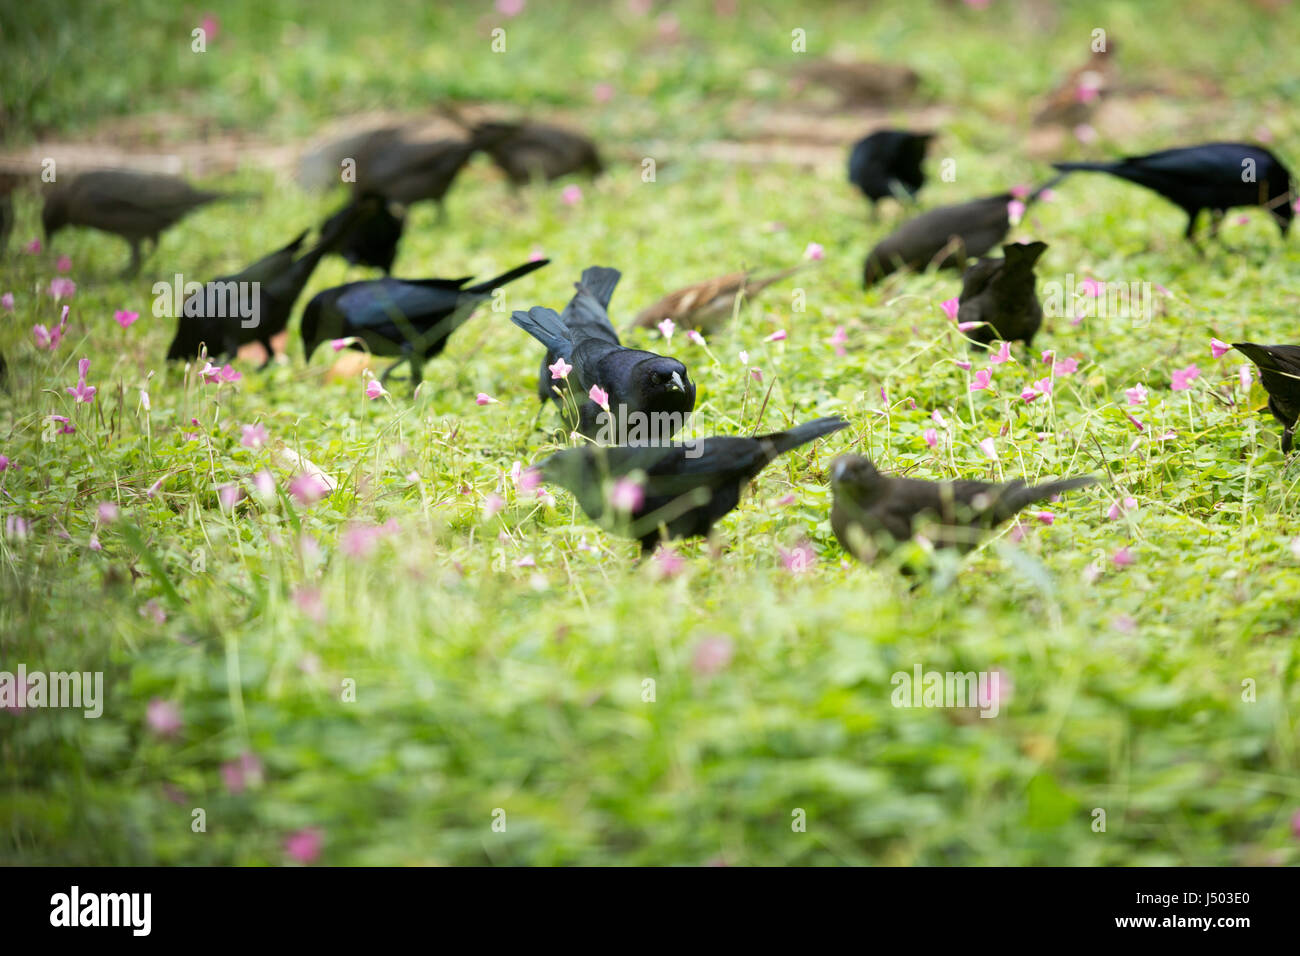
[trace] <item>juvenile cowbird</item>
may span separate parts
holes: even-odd
[[[315,246],[303,256],[296,258],[307,234],[303,232],[287,245],[255,262],[238,273],[214,279],[186,299],[177,323],[177,330],[166,357],[170,360],[189,359],[197,355],[202,343],[213,356],[233,355],[241,345],[256,341],[266,350],[266,367],[274,359],[271,339],[285,329],[294,305],[321,258],[334,246],[361,212],[354,208],[345,210],[345,217],[332,219]]]
[[[321,227],[322,233],[331,232],[355,208],[359,213],[350,226],[340,237],[334,251],[349,263],[379,268],[386,274],[390,274],[399,241],[403,233],[405,220],[400,208],[375,193],[366,193],[355,198],[331,216]]]
[[[1226,209],[1247,206],[1264,206],[1271,213],[1283,236],[1287,235],[1293,216],[1293,177],[1283,163],[1266,148],[1245,143],[1209,143],[1120,159],[1113,162],[1067,162],[1053,164],[1056,169],[1065,173],[1076,171],[1104,172],[1151,189],[1181,208],[1189,217],[1184,237],[1194,242],[1197,218],[1202,210],[1209,209],[1212,217],[1211,236],[1216,237]]]
[[[348,344],[355,349],[364,346],[371,354],[401,357],[381,375],[381,383],[403,362],[410,363],[413,391],[421,382],[424,362],[442,351],[451,333],[470,318],[474,310],[492,295],[493,291],[550,263],[544,259],[523,264],[487,281],[467,286],[472,278],[409,280],[388,278],[350,283],[321,291],[308,303],[300,324],[305,354],[308,359],[324,341],[351,337],[357,340]]]
[[[1294,430],[1300,417],[1300,346],[1288,345],[1265,346],[1252,343],[1236,343],[1232,346],[1247,356],[1260,370],[1261,383],[1269,395],[1268,408],[1283,427],[1281,446],[1282,454],[1289,454],[1292,447]]]
[[[356,190],[359,195],[373,193],[406,206],[420,201],[431,200],[437,205],[439,218],[446,216],[443,201],[455,179],[474,154],[476,147],[467,141],[448,139],[429,141],[411,141],[400,138],[380,140],[369,150],[356,158]]]
[[[471,127],[471,138],[474,148],[486,153],[516,186],[526,185],[537,176],[549,181],[579,172],[594,176],[603,170],[595,144],[587,137],[556,126],[534,122],[512,122],[486,121]]]
[[[831,472],[834,501],[831,517],[832,528],[844,549],[860,560],[869,561],[878,550],[887,550],[921,532],[936,546],[968,551],[980,542],[981,533],[1009,519],[1026,506],[1096,481],[1093,476],[1082,476],[1031,486],[1019,479],[1003,484],[969,480],[943,483],[881,475],[870,460],[861,455],[843,455],[832,464]]]
[[[855,144],[850,154],[848,166],[848,180],[857,186],[871,202],[874,214],[879,200],[892,197],[901,201],[914,198],[923,185],[925,177],[921,167],[929,141],[933,138],[934,133],[916,133],[900,130],[885,129],[873,133]]]
[[[734,314],[735,300],[740,295],[750,298],[757,296],[768,286],[792,275],[802,269],[800,265],[759,278],[743,272],[735,273],[694,284],[671,293],[639,312],[634,320],[633,326],[651,328],[665,319],[672,319],[676,325],[710,331]]]
[[[1045,97],[1042,107],[1033,119],[1036,126],[1058,125],[1073,129],[1090,121],[1103,96],[1107,93],[1115,67],[1115,41],[1109,38],[1104,49],[1091,52],[1089,60],[1074,70],[1054,89]]]
[[[669,438],[678,431],[694,408],[696,392],[685,365],[674,358],[622,346],[607,313],[607,305],[622,274],[611,268],[594,266],[585,270],[562,317],[544,306],[512,313],[512,321],[544,344],[548,351],[539,374],[539,398],[555,400],[567,427],[606,444],[622,443],[623,436],[651,431]],[[606,392],[609,415],[588,395],[594,385]],[[549,369],[559,360],[572,367],[567,376],[557,376]]]
[[[161,233],[197,208],[221,199],[243,198],[243,194],[235,194],[196,189],[182,179],[170,175],[122,170],[103,170],[83,173],[56,185],[46,194],[42,216],[43,228],[48,241],[64,226],[84,226],[119,235],[131,245],[131,259],[125,274],[134,275],[140,268],[142,242],[147,239],[155,246]]]
[[[641,542],[643,552],[651,552],[663,537],[671,538],[707,536],[713,524],[737,506],[743,487],[779,455],[844,427],[849,423],[838,417],[824,417],[785,431],[756,437],[718,436],[664,445],[581,446],[559,452],[539,464],[543,479],[560,485],[574,494],[585,513],[596,522],[608,517],[614,529]],[[617,494],[610,501],[611,486],[619,479],[632,480],[639,488],[622,501]]]
[[[1034,266],[1047,247],[1045,243],[1038,241],[1030,243],[1010,243],[1003,246],[1004,258],[981,258],[969,266],[964,273],[957,317],[958,323],[975,322],[984,323],[966,333],[973,341],[987,345],[996,339],[1007,341],[1023,340],[1027,349],[1042,323],[1043,311],[1037,295]]]
[[[875,62],[851,62],[829,59],[815,59],[801,64],[797,72],[797,78],[801,84],[811,83],[832,89],[840,95],[842,107],[887,105],[908,99],[918,90],[921,76],[911,68],[898,64]]]
[[[875,246],[864,263],[864,287],[868,287],[900,268],[920,270],[941,257],[937,268],[961,268],[968,257],[981,256],[1003,240],[1011,227],[1009,205],[1016,197],[1009,192],[956,205],[938,207],[909,220]],[[1031,192],[1023,201],[1027,207],[1058,181],[1058,177]]]

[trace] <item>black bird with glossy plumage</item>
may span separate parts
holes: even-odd
[[[885,129],[873,133],[856,143],[850,154],[848,168],[848,180],[857,186],[872,203],[874,211],[879,200],[892,197],[901,201],[914,199],[926,180],[921,167],[929,141],[934,137],[934,133],[914,133],[902,130]]]
[[[407,207],[421,201],[432,201],[437,205],[439,219],[445,218],[444,199],[454,181],[475,153],[477,147],[468,141],[449,139],[429,141],[411,141],[399,138],[380,141],[361,156],[356,157],[356,191],[358,195],[373,193]]]
[[[554,400],[568,427],[590,438],[616,445],[640,423],[643,434],[648,427],[669,437],[682,427],[695,406],[696,390],[685,365],[677,359],[622,346],[606,309],[621,275],[617,269],[595,266],[585,270],[572,298],[561,316],[544,306],[512,313],[512,321],[547,346],[547,353],[539,373],[539,398]],[[609,419],[589,394],[593,386],[598,386],[608,394]],[[567,377],[555,379],[549,369],[560,358],[573,367]]]
[[[545,259],[524,264],[483,282],[467,286],[473,278],[412,280],[388,278],[350,283],[321,291],[309,302],[303,313],[301,328],[305,354],[308,359],[325,340],[354,338],[349,347],[366,349],[374,355],[401,357],[380,376],[383,382],[400,363],[410,362],[413,389],[421,383],[424,362],[442,351],[451,333],[470,318],[473,312],[500,287],[550,263]]]
[[[360,213],[340,238],[334,251],[351,264],[380,268],[386,275],[390,274],[404,228],[405,219],[400,207],[376,193],[367,193],[359,196],[332,215],[321,227],[322,233],[332,231],[355,207]]]
[[[1260,371],[1261,383],[1269,395],[1268,409],[1283,427],[1281,446],[1282,454],[1289,454],[1292,448],[1294,431],[1300,418],[1300,346],[1288,345],[1265,346],[1252,343],[1236,343],[1232,346],[1247,356]]]
[[[1004,258],[982,257],[968,267],[964,274],[957,315],[958,323],[976,322],[981,324],[966,333],[973,341],[987,345],[996,339],[1007,341],[1023,341],[1028,349],[1042,322],[1043,310],[1037,295],[1034,266],[1048,246],[1044,242],[1038,241],[1029,243],[1010,243],[1003,246]]]
[[[45,195],[42,222],[47,241],[65,226],[85,226],[120,236],[131,245],[131,259],[125,274],[132,275],[140,268],[142,243],[148,239],[155,247],[160,234],[194,210],[218,200],[240,198],[245,195],[197,189],[182,179],[170,175],[122,170],[101,170],[83,173],[56,185]]]
[[[1104,172],[1156,191],[1189,215],[1185,238],[1194,241],[1197,218],[1202,210],[1210,210],[1212,217],[1211,235],[1216,236],[1226,210],[1237,207],[1264,206],[1270,213],[1285,237],[1296,212],[1292,205],[1295,198],[1294,182],[1290,171],[1272,152],[1260,146],[1242,143],[1209,143],[1124,158],[1111,162],[1065,162],[1053,164],[1060,172],[1089,171]]]
[[[869,287],[900,268],[921,270],[933,263],[939,268],[962,268],[969,258],[981,256],[1003,241],[1011,227],[1010,205],[1018,196],[1008,192],[956,205],[937,207],[907,221],[873,248],[864,265],[864,287]],[[1058,177],[1029,193],[1022,201],[1027,208],[1062,177]]]
[[[587,445],[561,451],[540,463],[541,478],[570,490],[587,516],[641,542],[643,552],[652,551],[662,538],[704,537],[718,520],[737,506],[744,487],[778,456],[847,426],[845,419],[827,416],[778,433],[752,437],[717,436],[664,445],[614,446]],[[632,480],[640,487],[639,504],[627,511],[619,511],[610,497],[614,482],[620,479]]]
[[[832,528],[844,549],[861,561],[870,561],[878,551],[887,551],[922,531],[935,546],[967,551],[976,546],[986,531],[1008,520],[1028,505],[1092,483],[1097,479],[1085,475],[1031,486],[1019,479],[1000,484],[972,480],[937,482],[887,476],[878,471],[869,459],[860,455],[843,455],[832,464],[831,473],[834,501],[831,517]]]

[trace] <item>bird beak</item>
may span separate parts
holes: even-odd
[[[678,372],[674,372],[671,377],[672,387],[679,391],[684,391],[684,384]]]

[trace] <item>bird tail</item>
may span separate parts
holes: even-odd
[[[771,274],[762,278],[747,279],[744,285],[744,289],[747,296],[754,296],[769,286],[793,275],[807,267],[808,263],[801,263],[794,266]]]
[[[816,439],[839,430],[847,426],[849,422],[839,416],[829,416],[816,419],[785,431],[757,437],[760,442],[767,443],[771,449],[769,459],[777,456]]]
[[[1025,200],[1026,207],[1039,199],[1042,194],[1048,190],[1053,188],[1064,179],[1068,174],[1068,170],[1064,170],[1061,164],[1055,164],[1054,167],[1061,173],[1047,181],[1032,191]]]
[[[621,271],[610,267],[592,266],[583,271],[580,282],[575,284],[575,288],[580,291],[585,290],[595,297],[603,307],[607,308],[617,285],[621,278]]]
[[[1045,500],[1065,492],[1090,485],[1097,481],[1096,477],[1091,475],[1084,475],[1035,485],[1019,484],[1006,490],[1000,497],[995,506],[999,521],[1012,516],[1028,505]]]
[[[569,331],[558,314],[549,308],[537,306],[526,312],[519,310],[513,312],[511,316],[512,322],[538,340],[550,351],[564,357],[571,357],[572,341]]]
[[[1057,180],[1071,172],[1082,171],[1110,172],[1114,164],[1109,162],[1059,162],[1052,164],[1054,169],[1063,174]]]
[[[502,286],[549,264],[550,259],[540,259],[516,267],[491,279],[466,288],[465,292],[473,294],[489,294],[494,290]]]

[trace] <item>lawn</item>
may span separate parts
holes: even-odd
[[[1105,157],[1212,139],[1263,139],[1295,168],[1295,8],[1201,2],[824,4],[529,4],[513,18],[482,4],[248,2],[185,7],[149,0],[123,8],[94,3],[34,4],[0,13],[6,150],[38,153],[43,142],[92,142],[130,117],[170,116],[148,148],[164,152],[194,130],[291,146],[329,122],[363,110],[428,111],[447,97],[564,119],[599,139],[609,167],[603,177],[512,190],[482,157],[452,187],[445,225],[417,206],[395,268],[400,276],[491,276],[542,252],[552,264],[508,287],[503,308],[483,308],[427,367],[418,399],[396,375],[378,400],[291,337],[285,360],[219,385],[163,358],[174,322],[153,316],[153,282],[230,273],[317,223],[343,199],[303,192],[251,147],[237,169],[202,181],[262,197],[204,209],[166,234],[138,278],[119,280],[126,244],[103,234],[68,229],[36,253],[41,201],[33,188],[17,193],[18,226],[0,265],[0,349],[10,366],[0,425],[0,670],[103,672],[102,716],[69,709],[0,709],[0,864],[837,864],[1294,865],[1300,862],[1299,465],[1284,458],[1258,382],[1242,383],[1240,354],[1212,355],[1210,341],[1300,342],[1300,251],[1257,209],[1234,214],[1202,258],[1182,239],[1183,215],[1153,194],[1097,175],[1068,178],[1011,235],[1048,242],[1039,282],[1149,283],[1154,315],[1051,317],[1032,349],[996,366],[969,350],[940,307],[961,288],[955,273],[901,276],[863,292],[862,257],[909,212],[889,204],[876,222],[842,173],[850,135],[823,163],[725,162],[708,145],[753,136],[754,124],[791,112],[853,128],[853,117],[789,83],[800,55],[902,60],[922,74],[921,107],[943,110],[923,208],[1046,180],[1052,158]],[[709,540],[675,543],[682,564],[650,559],[590,522],[561,488],[541,499],[518,488],[511,471],[556,450],[550,410],[537,419],[538,344],[509,322],[508,309],[563,305],[584,266],[613,265],[625,273],[610,310],[617,325],[670,289],[738,269],[774,270],[799,262],[813,243],[825,256],[742,308],[706,345],[642,330],[629,339],[683,359],[700,389],[694,435],[758,433],[834,413],[852,425],[771,465]],[[942,560],[922,579],[851,562],[830,531],[829,462],[849,449],[912,477],[1001,479],[1095,473],[1102,482],[1025,515],[962,560]],[[1128,96],[1085,141],[1072,134],[1048,157],[1024,149],[1034,102],[1081,61],[1095,27],[1114,36]],[[966,708],[896,707],[894,674],[922,671],[997,673],[1002,693],[996,718]],[[290,493],[307,461],[332,479],[334,491],[310,503]],[[327,258],[302,297],[371,273]],[[220,25],[205,54],[191,53],[190,32],[209,11]],[[39,347],[32,326],[55,327],[66,304],[67,332],[54,349]],[[1022,390],[1052,374],[1046,350],[1058,361],[1052,392],[1025,402]],[[86,358],[93,402],[70,395]],[[855,128],[913,121],[905,106]],[[991,366],[993,389],[969,390],[975,372]],[[56,277],[76,283],[61,301],[49,293]],[[495,27],[507,30],[507,52],[490,52]],[[790,51],[794,29],[806,31],[807,54]]]

